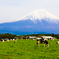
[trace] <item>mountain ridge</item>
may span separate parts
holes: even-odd
[[[52,19],[51,18],[47,18],[46,16],[43,16],[41,15],[43,17],[42,19],[38,19],[38,18],[34,19],[32,17],[31,18],[29,18],[25,16],[25,18],[23,19],[12,22],[2,23],[2,24],[0,24],[0,33],[11,33],[11,34],[17,34],[17,35],[20,35],[23,34],[24,36],[25,34],[35,34],[35,33],[38,33],[38,34],[42,32],[42,33],[50,33],[51,34],[51,33],[54,33],[55,34],[59,33],[59,18],[55,17],[53,18],[51,15]],[[34,13],[32,12],[30,14],[32,16],[31,14]],[[33,16],[34,18],[36,17]],[[44,17],[46,17],[45,19]],[[38,16],[39,17],[39,15]],[[44,10],[45,11],[45,10]],[[36,12],[35,12],[36,13]],[[39,13],[39,12],[38,12]],[[42,12],[41,12],[42,13]],[[43,12],[44,13],[44,12]],[[45,15],[45,14],[44,14]],[[31,19],[32,18],[32,19]],[[44,19],[43,18],[44,18]],[[18,33],[18,34],[17,34]]]

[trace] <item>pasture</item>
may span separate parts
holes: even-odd
[[[48,41],[49,43],[49,47],[43,47],[43,44],[40,44],[41,47],[38,47],[37,45],[37,41],[35,40],[27,40],[23,39],[25,40],[17,40],[16,44],[14,41],[12,41],[6,42],[8,41],[4,42],[0,42],[0,59],[59,59],[59,44],[56,44],[56,43],[58,40],[57,39],[53,41],[54,40],[50,40]]]

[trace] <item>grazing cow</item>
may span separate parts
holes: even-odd
[[[14,40],[16,39],[11,39]]]
[[[4,41],[9,41],[9,39],[7,38],[5,38]]]
[[[17,38],[15,36],[14,40],[15,38],[15,44],[17,42]]]
[[[3,42],[5,41],[1,38],[0,41]]]
[[[44,48],[46,44],[48,48],[49,46],[49,44],[47,40],[42,38],[38,38],[40,39],[37,39],[37,44],[40,48],[40,44],[39,46],[40,43],[44,43]]]
[[[59,40],[58,42],[55,43],[58,44],[59,44]]]

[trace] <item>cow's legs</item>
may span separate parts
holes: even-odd
[[[37,44],[40,48],[40,41],[37,41]]]
[[[45,48],[45,43],[44,46]]]
[[[49,44],[47,44],[47,47],[49,47]]]

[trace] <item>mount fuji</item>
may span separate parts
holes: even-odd
[[[16,22],[9,22],[0,24],[0,33],[4,33],[2,34],[7,33],[9,33],[19,35],[33,34],[39,33],[37,34],[43,34],[50,33],[48,34],[54,33],[55,34],[59,34],[59,18],[48,12],[42,9],[38,9],[40,10],[35,10],[29,14],[20,19],[15,21]]]

